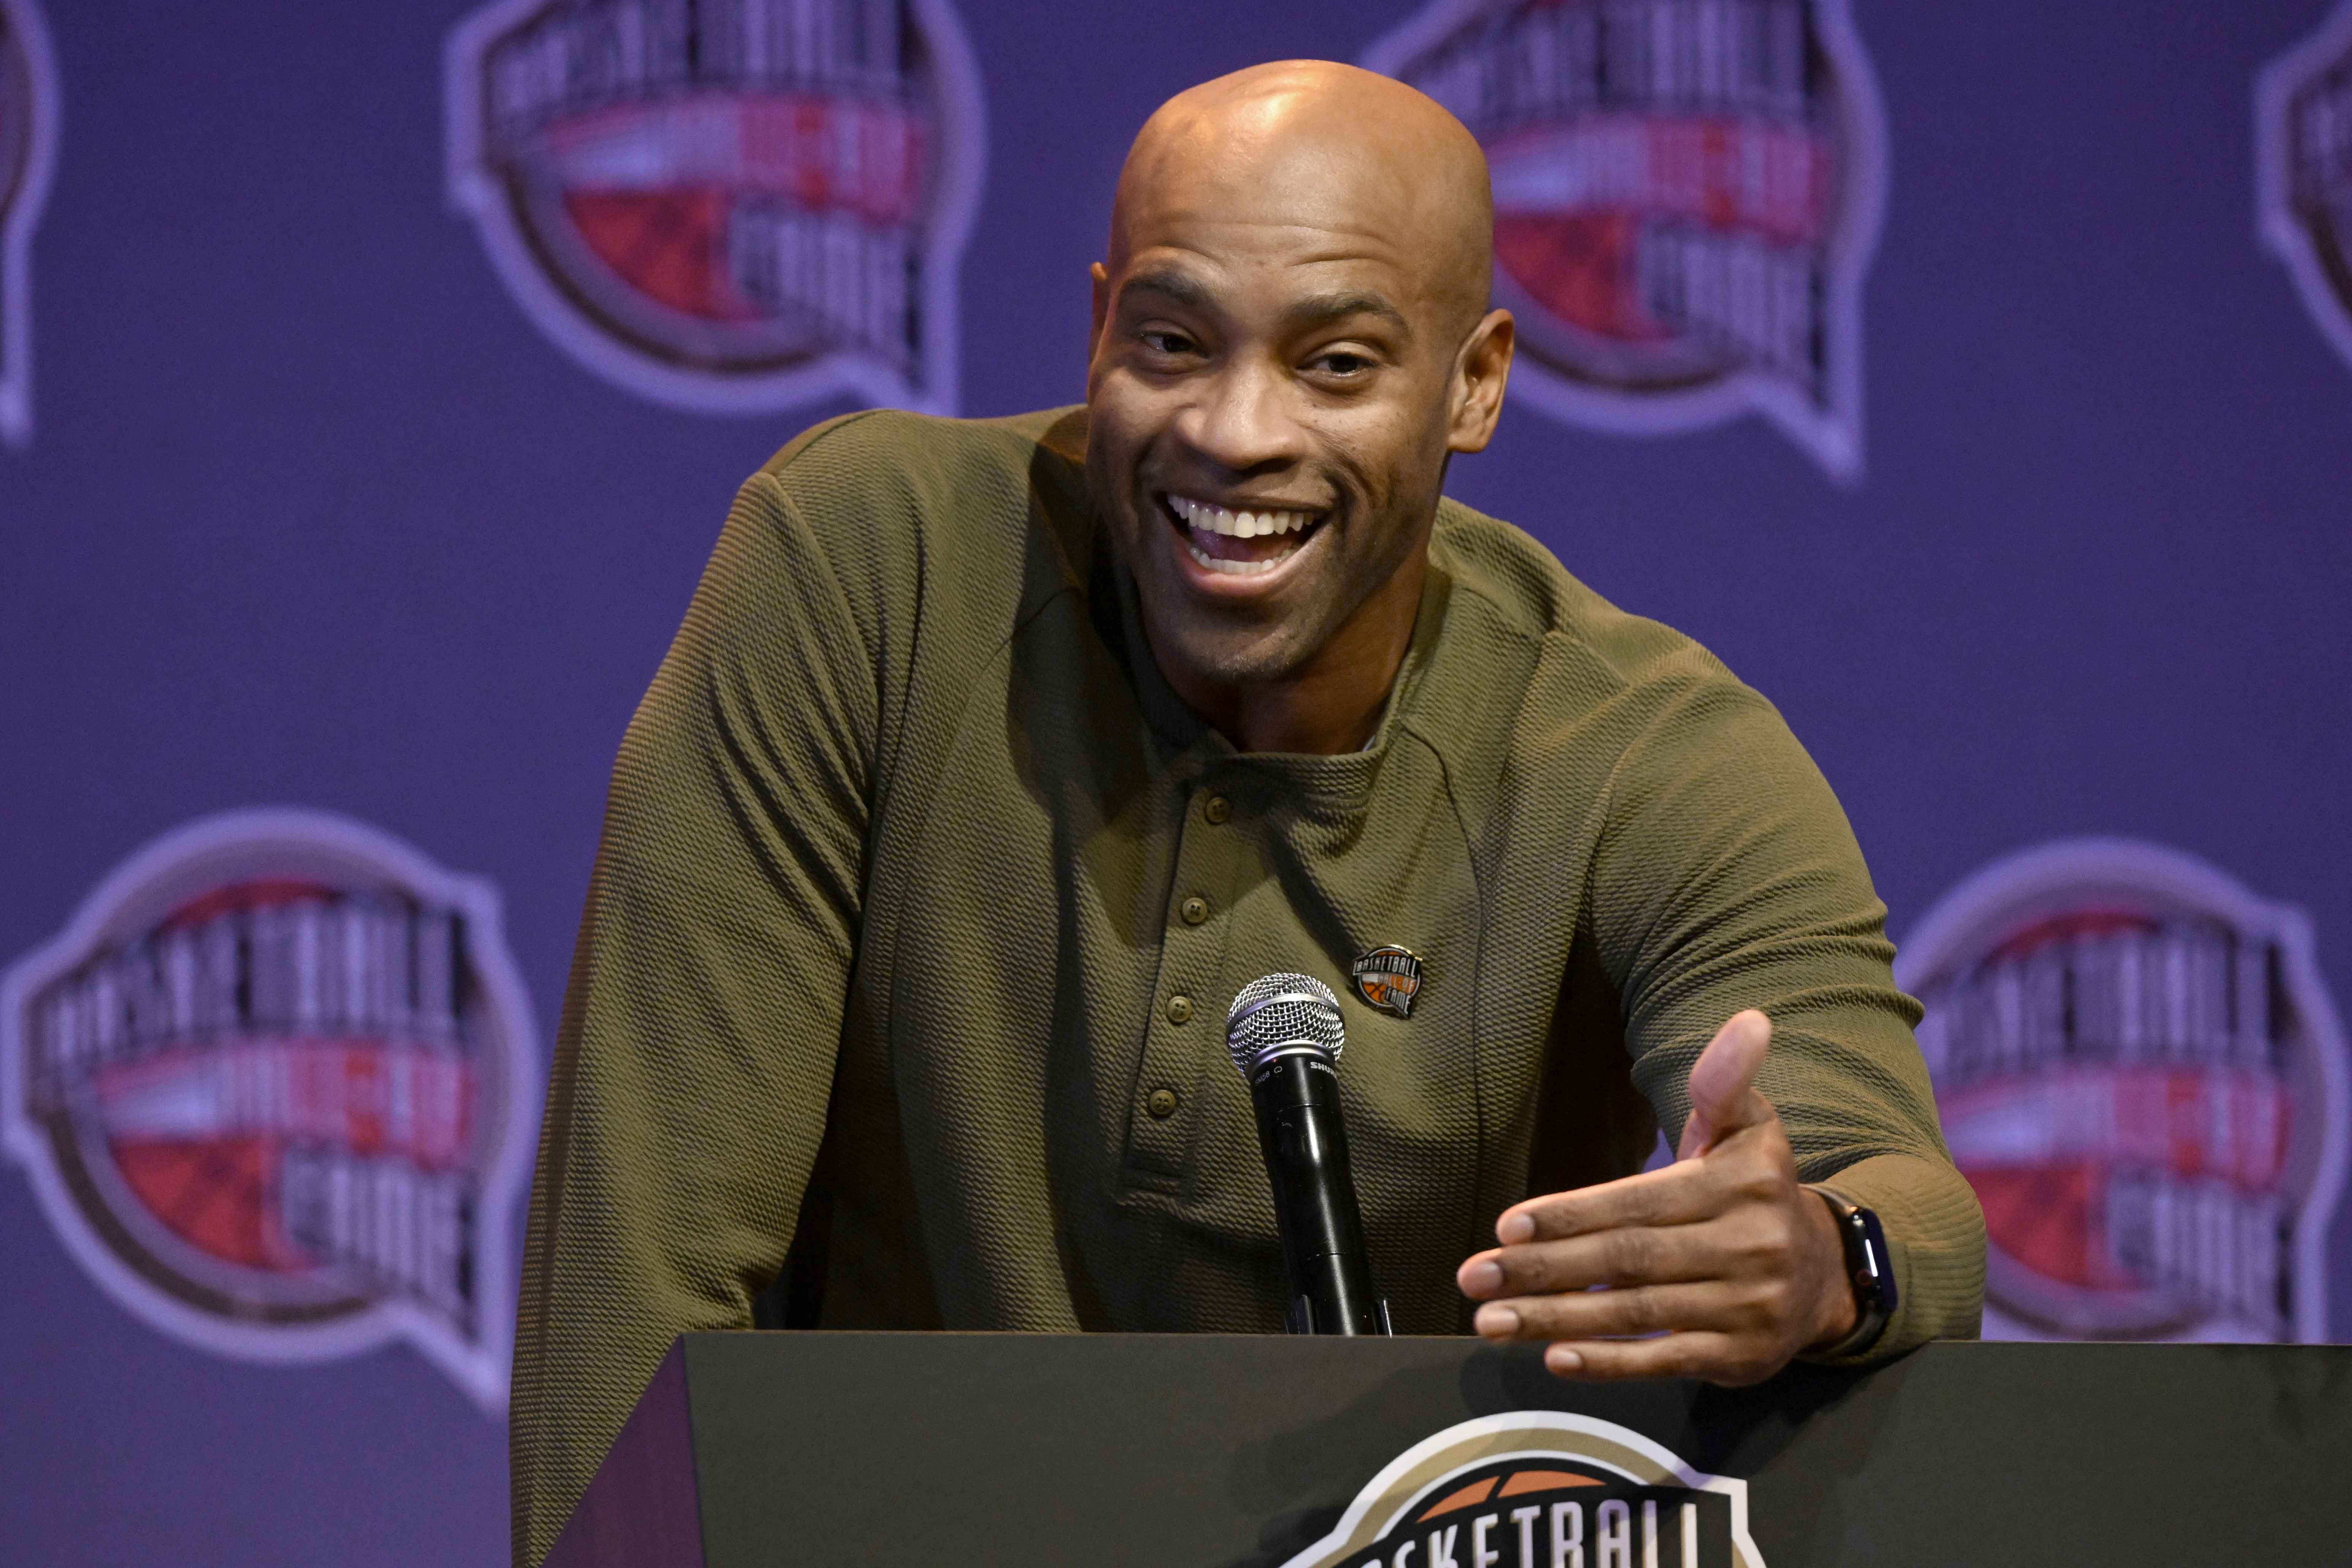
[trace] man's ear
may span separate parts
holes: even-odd
[[[1092,289],[1092,310],[1088,346],[1088,358],[1091,362],[1098,347],[1107,319],[1110,298],[1110,282],[1105,265],[1097,261],[1089,268]]]
[[[1489,311],[1469,333],[1457,355],[1448,396],[1451,404],[1447,447],[1450,452],[1478,452],[1487,446],[1497,422],[1515,347],[1515,321],[1509,310],[1498,308]]]

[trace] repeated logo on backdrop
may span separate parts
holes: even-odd
[[[585,365],[636,394],[679,407],[722,412],[766,411],[833,393],[947,413],[956,399],[956,274],[984,162],[980,84],[949,0],[499,0],[462,21],[449,37],[446,64],[448,173],[453,201],[474,219],[500,278],[538,326]]]
[[[1435,1434],[1401,1455],[1367,1484],[1326,1537],[1286,1563],[1282,1568],[1391,1568],[1454,1563],[1468,1568],[1564,1568],[1570,1564],[1698,1568],[1764,1568],[1749,1532],[1745,1481],[1697,1473],[1667,1449],[1629,1428],[1588,1416],[1529,1409],[1478,1418]]]
[[[20,447],[30,439],[32,430],[30,257],[33,234],[44,205],[54,159],[59,92],[45,24],[35,0],[0,0],[0,442]]]
[[[1843,0],[1437,0],[1368,51],[1367,66],[1418,86],[1463,119],[1487,150],[1496,204],[1496,297],[1520,323],[1513,395],[1566,420],[1610,431],[1662,432],[1708,426],[1752,410],[1766,414],[1834,476],[1852,479],[1862,468],[1860,294],[1884,200],[1884,133],[1874,79]]]
[[[2346,1158],[2347,1083],[2335,1008],[2317,973],[2308,926],[2299,911],[2259,898],[2220,871],[2182,853],[2133,840],[2087,839],[2058,842],[1993,863],[1946,896],[1903,946],[1896,976],[1928,1009],[1919,1032],[1950,1151],[1981,1199],[1990,1237],[1986,1337],[2318,1341],[2326,1338],[2325,1245]]]
[[[160,1330],[222,1355],[261,1361],[329,1360],[404,1336],[489,1409],[504,1406],[511,1325],[508,1215],[528,1175],[536,1065],[530,1011],[500,936],[498,898],[488,883],[450,874],[388,835],[325,813],[260,809],[204,818],[137,853],[89,896],[63,933],[0,976],[0,1109],[8,1152],[29,1171],[52,1226],[83,1266],[122,1305]]]
[[[2257,82],[2257,172],[2262,230],[2266,242],[2289,268],[2312,319],[2338,353],[2352,363],[2352,0],[2344,0],[2319,29],[2263,69]]]

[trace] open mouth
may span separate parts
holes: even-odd
[[[1250,577],[1270,573],[1300,550],[1324,521],[1321,512],[1271,509],[1236,510],[1171,493],[1160,496],[1163,508],[1193,561],[1207,571],[1223,575]]]

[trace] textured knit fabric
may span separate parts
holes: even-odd
[[[1688,1068],[1729,1015],[1761,1005],[1778,1031],[1759,1084],[1785,1121],[1803,1173],[1883,1215],[1903,1303],[1879,1350],[1976,1332],[1983,1268],[1981,1217],[1945,1152],[1876,899],[1841,808],[1772,708],[1685,637],[1603,603],[1525,534],[1448,500],[1438,514],[1415,638],[1372,745],[1345,756],[1241,754],[1178,700],[1142,646],[1132,590],[1086,500],[1078,411],[968,424],[871,412],[800,437],[743,487],[689,614],[624,742],[560,1035],[531,1215],[512,1392],[516,1560],[539,1562],[675,1334],[745,1326],[802,1223],[828,1233],[822,1326],[947,1330],[1280,1331],[1286,1291],[1248,1092],[1222,1047],[1226,1002],[1265,972],[1310,972],[1343,995],[1348,1039],[1339,1076],[1375,1277],[1402,1333],[1465,1333],[1471,1311],[1452,1276],[1513,1201],[1632,1172],[1685,1114]],[[1408,1020],[1373,1010],[1349,985],[1354,957],[1388,943],[1420,954],[1425,978]],[[822,1142],[824,1213],[803,1212]]]

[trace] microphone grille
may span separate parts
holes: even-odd
[[[1327,984],[1308,975],[1285,973],[1266,975],[1246,985],[1234,999],[1227,1020],[1228,1047],[1235,1065],[1245,1076],[1260,1055],[1284,1045],[1309,1043],[1337,1060],[1344,1047],[1344,1023],[1337,996]]]

